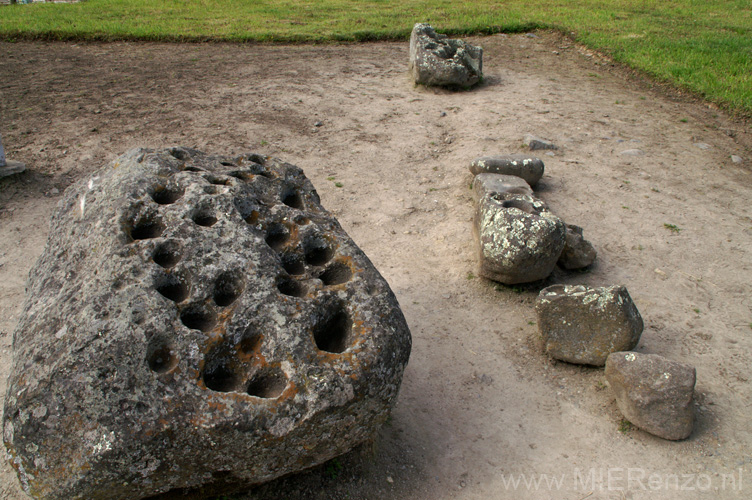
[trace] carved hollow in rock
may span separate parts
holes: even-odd
[[[249,384],[247,389],[247,393],[252,396],[265,399],[276,398],[281,395],[287,385],[287,378],[281,370],[277,369],[265,369],[254,375]]]
[[[164,297],[174,302],[181,302],[189,297],[190,285],[187,279],[180,274],[162,272],[158,274],[155,280],[155,289]]]
[[[217,488],[243,489],[323,463],[374,437],[396,401],[411,344],[410,333],[394,294],[367,257],[323,207],[312,184],[297,166],[260,155],[215,156],[184,148],[132,151],[68,189],[52,220],[49,242],[29,278],[29,307],[19,320],[3,415],[4,439],[22,482],[43,499],[133,500],[164,498]]]
[[[180,245],[177,241],[171,240],[167,240],[157,246],[152,255],[152,259],[155,263],[164,268],[170,268],[176,265],[181,260],[181,252]]]
[[[215,325],[217,320],[216,313],[210,308],[202,304],[192,304],[183,309],[180,315],[180,319],[183,324],[190,329],[194,329],[206,332],[212,329]]]
[[[350,346],[352,339],[352,321],[347,312],[341,305],[337,305],[330,310],[314,328],[314,338],[317,348],[322,351],[333,353],[342,353]]]
[[[158,204],[163,205],[168,205],[174,203],[183,196],[184,190],[176,186],[171,186],[167,187],[159,187],[154,190],[151,195],[152,199]]]
[[[161,235],[165,228],[164,224],[161,221],[155,214],[147,213],[136,218],[130,228],[129,234],[132,240],[140,240],[157,238]]]
[[[319,279],[327,286],[339,285],[348,282],[352,277],[352,271],[348,265],[342,262],[336,262],[329,266],[324,272],[319,275]]]

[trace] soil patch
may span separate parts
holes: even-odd
[[[328,207],[393,287],[413,333],[413,351],[396,410],[376,441],[312,471],[272,483],[238,498],[486,499],[493,498],[705,498],[745,498],[750,468],[752,392],[748,359],[752,348],[752,253],[752,184],[749,128],[704,104],[679,100],[638,80],[554,33],[468,38],[484,48],[485,83],[470,92],[452,92],[413,86],[407,75],[407,43],[310,46],[195,44],[140,44],[0,43],[5,78],[0,83],[0,124],[8,158],[27,163],[27,173],[0,181],[0,394],[5,394],[13,331],[22,307],[25,279],[46,240],[49,216],[65,187],[131,148],[183,145],[212,153],[258,153],[276,156],[303,168]],[[602,370],[553,362],[542,354],[533,304],[540,288],[553,284],[626,285],[646,323],[638,349],[697,367],[697,426],[688,440],[670,443],[623,425]],[[539,151],[547,169],[535,192],[566,222],[581,226],[599,253],[595,267],[586,273],[557,273],[543,283],[507,288],[475,277],[477,264],[471,232],[472,201],[470,161],[479,156],[526,151],[521,141],[528,132],[558,144],[551,157]],[[4,460],[0,470],[0,499],[25,499],[13,471]],[[732,163],[730,154],[745,158],[746,164]]]

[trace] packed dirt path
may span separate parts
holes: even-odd
[[[131,148],[181,145],[224,154],[254,152],[276,156],[304,168],[322,199],[393,287],[413,333],[413,350],[394,415],[375,441],[310,472],[274,482],[237,498],[406,499],[640,499],[749,498],[752,494],[752,384],[750,370],[752,347],[752,189],[750,128],[703,103],[690,102],[643,82],[554,33],[471,38],[484,48],[485,83],[470,92],[450,92],[413,86],[407,75],[407,43],[324,46],[279,46],[204,44],[140,44],[0,43],[0,128],[9,158],[27,162],[27,173],[0,181],[0,394],[4,395],[10,362],[12,333],[21,310],[27,273],[45,244],[50,214],[65,187]],[[626,285],[647,324],[638,349],[697,367],[697,425],[689,440],[671,443],[623,425],[602,370],[553,362],[542,353],[533,304],[540,288],[553,284]],[[599,258],[589,273],[555,273],[547,282],[509,288],[476,277],[469,162],[479,155],[523,152],[522,137],[530,132],[560,145],[552,155],[540,154],[547,171],[536,192],[563,220],[583,227]],[[3,461],[0,473],[0,499],[25,499],[13,470]],[[641,155],[621,154],[639,148]]]

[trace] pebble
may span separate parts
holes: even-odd
[[[531,134],[526,134],[523,139],[523,143],[528,146],[530,150],[554,150],[558,148],[553,142],[540,138]]]
[[[439,115],[441,117],[446,117],[447,115],[447,113],[443,111],[441,111]]]
[[[708,150],[712,148],[712,146],[711,145],[706,143],[699,142],[697,143],[692,144],[702,150]]]
[[[319,121],[315,122],[314,125],[315,127],[319,127],[323,126],[323,122]]]
[[[731,155],[731,159],[733,163],[740,164],[744,161],[742,157],[735,155]]]

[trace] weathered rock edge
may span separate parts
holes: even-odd
[[[321,463],[372,437],[386,419],[397,395],[411,346],[410,332],[391,289],[358,247],[320,205],[317,193],[299,168],[276,159],[254,155],[236,157],[210,156],[186,148],[157,151],[135,149],[68,189],[53,216],[47,247],[31,272],[26,303],[13,339],[14,356],[5,403],[3,439],[25,491],[36,498],[107,500],[150,498],[174,489],[250,486]]]

